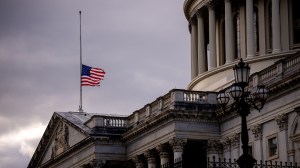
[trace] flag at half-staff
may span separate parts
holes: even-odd
[[[81,81],[81,86],[100,86],[100,81],[104,79],[105,72],[104,70],[99,68],[95,68],[88,66],[82,64]]]

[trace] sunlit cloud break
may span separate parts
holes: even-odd
[[[46,126],[41,123],[37,123],[26,127],[15,131],[11,131],[2,135],[0,135],[0,150],[6,151],[10,148],[17,146],[19,147],[19,152],[24,156],[26,156],[31,157],[33,154],[35,150],[36,146],[33,146],[33,143],[30,143],[35,140],[39,140],[45,130]]]

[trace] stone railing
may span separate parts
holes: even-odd
[[[282,59],[278,61],[273,65],[259,72],[252,74],[250,78],[249,85],[250,88],[255,87],[260,84],[263,84],[268,85],[278,81],[289,76],[290,75],[300,71],[300,52],[298,52],[293,55],[291,55],[284,59]]]
[[[127,117],[120,116],[104,115],[95,115],[88,121],[87,121],[86,125],[91,128],[101,127],[122,128],[126,128],[128,124],[128,122]]]
[[[104,124],[102,124],[106,127],[126,127],[127,119],[123,118],[115,117],[104,117]]]
[[[184,110],[197,110],[197,108],[187,108],[194,105],[195,106],[197,106],[207,104],[213,104],[213,105],[217,104],[216,98],[217,94],[218,93],[212,92],[190,91],[186,90],[174,89],[165,95],[158,98],[153,102],[144,106],[144,107],[139,110],[135,111],[132,115],[129,116],[128,121],[129,126],[134,126],[144,122],[151,118],[156,116],[160,114],[160,113],[164,111],[173,109]]]

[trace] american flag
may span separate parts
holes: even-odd
[[[94,68],[84,65],[82,65],[81,80],[81,86],[100,86],[100,80],[103,80],[104,78],[104,74],[105,74],[104,70],[103,70],[99,68]]]

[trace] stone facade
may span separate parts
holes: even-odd
[[[191,69],[192,79],[187,90],[175,89],[164,95],[128,116],[115,116],[77,112],[55,112],[52,117],[42,138],[30,162],[28,167],[44,167],[119,168],[155,168],[183,160],[182,167],[206,167],[207,158],[212,159],[237,159],[242,155],[241,140],[241,120],[236,111],[232,110],[225,113],[218,105],[216,99],[217,94],[220,89],[229,89],[234,80],[232,66],[241,58],[251,66],[251,73],[248,90],[253,92],[262,83],[270,89],[270,95],[263,109],[259,112],[253,109],[247,117],[250,152],[256,160],[284,162],[296,162],[300,164],[300,54],[300,41],[299,37],[300,31],[300,17],[294,6],[299,6],[298,0],[184,0],[184,13],[190,25],[191,41]]]

